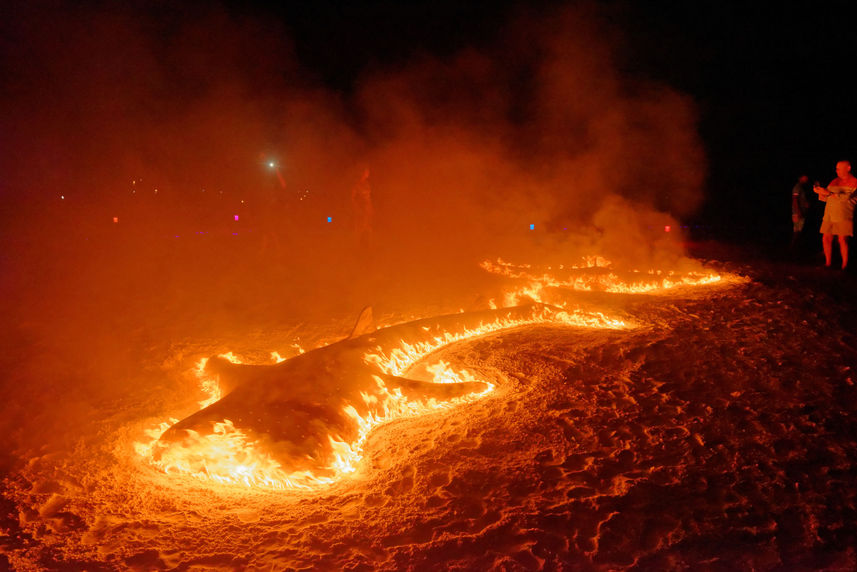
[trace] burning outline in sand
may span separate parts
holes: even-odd
[[[542,270],[527,264],[513,264],[499,258],[494,262],[486,259],[479,266],[487,272],[518,280],[526,281],[527,285],[505,292],[503,302],[504,306],[520,304],[528,300],[545,303],[556,303],[544,300],[543,293],[546,288],[561,288],[588,292],[599,291],[615,294],[651,294],[682,287],[702,286],[720,283],[724,279],[720,274],[710,271],[700,271],[681,273],[670,271],[650,270],[646,272],[635,270],[621,272],[616,269],[611,261],[599,256],[586,256],[579,265],[561,265],[556,268],[548,266]],[[557,271],[567,274],[564,278],[556,276]],[[736,281],[736,277],[731,277],[731,281]]]
[[[550,323],[586,327],[621,329],[629,326],[623,321],[597,313],[571,312],[540,304],[457,314],[414,321],[355,336],[270,366],[235,365],[218,356],[201,365],[206,373],[217,376],[227,390],[234,386],[227,395],[183,420],[151,432],[151,442],[137,445],[137,451],[164,472],[186,474],[216,482],[273,488],[313,488],[331,483],[357,469],[368,433],[378,425],[397,419],[445,409],[481,398],[494,390],[493,384],[477,380],[466,371],[455,371],[443,362],[425,368],[435,380],[421,381],[401,377],[416,363],[438,349],[460,341],[523,325]]]

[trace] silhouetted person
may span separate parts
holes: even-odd
[[[825,188],[817,185],[813,189],[818,195],[820,200],[826,202],[825,209],[820,231],[823,236],[823,246],[825,258],[825,266],[830,268],[832,261],[832,253],[833,237],[838,236],[842,261],[842,269],[847,268],[848,258],[848,245],[847,238],[853,235],[853,215],[855,204],[857,200],[857,179],[851,173],[851,164],[847,161],[841,161],[836,164],[837,177]]]
[[[374,214],[371,195],[371,189],[369,181],[370,171],[368,167],[364,169],[361,178],[351,191],[352,216],[356,241],[362,248],[367,248],[371,245],[373,220]]]
[[[289,206],[286,202],[287,185],[278,165],[272,162],[268,166],[276,175],[276,185],[269,185],[260,196],[257,214],[259,227],[261,231],[261,253],[277,255],[282,251],[282,227],[290,225],[288,208]]]
[[[801,175],[792,190],[792,212],[793,232],[790,246],[790,250],[794,250],[797,245],[802,233],[804,227],[809,206],[807,195],[809,187],[809,177],[806,175]]]

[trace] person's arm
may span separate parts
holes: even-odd
[[[826,202],[828,197],[832,194],[825,187],[821,187],[817,182],[813,187],[813,191],[818,195],[819,200]]]

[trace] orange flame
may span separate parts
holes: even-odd
[[[329,465],[314,472],[289,470],[273,457],[264,436],[254,440],[228,420],[216,424],[208,436],[193,432],[178,446],[165,446],[157,440],[177,420],[162,423],[146,433],[148,441],[135,445],[136,452],[165,473],[188,475],[217,483],[281,489],[312,489],[329,484],[357,471],[369,433],[378,426],[393,420],[450,408],[482,398],[494,390],[494,384],[485,382],[485,390],[444,401],[433,399],[408,399],[398,387],[388,387],[381,375],[374,375],[375,391],[360,393],[371,412],[362,414],[352,405],[343,406],[343,413],[353,420],[358,430],[356,436],[347,440],[338,435],[326,436],[332,452]],[[557,287],[618,293],[650,293],[680,287],[739,281],[737,277],[725,277],[713,272],[679,273],[656,271],[630,271],[631,279],[623,278],[613,270],[611,261],[598,256],[583,258],[581,265],[557,266],[559,271],[574,271],[570,277],[561,279],[547,272],[538,275],[531,265],[514,265],[499,259],[495,262],[485,261],[480,266],[489,272],[527,281],[526,285],[503,294],[503,306],[515,306],[526,300],[542,302],[545,287]],[[617,317],[554,306],[532,306],[530,313],[512,312],[474,327],[459,325],[433,334],[430,328],[423,326],[418,340],[409,342],[403,340],[374,348],[363,356],[365,363],[386,375],[403,376],[432,353],[447,345],[517,327],[536,324],[557,324],[591,328],[626,329],[636,325]],[[445,362],[439,361],[424,368],[436,383],[459,383],[477,381],[468,371],[455,369]],[[195,371],[202,389],[208,397],[199,404],[204,408],[222,397],[218,382],[205,373],[206,358],[197,363]],[[237,357],[230,353],[220,355],[234,363],[241,363]],[[277,364],[285,359],[273,351],[270,356]],[[153,455],[156,447],[159,453],[156,460]],[[490,306],[496,308],[496,303],[491,299]],[[295,345],[300,354],[303,349]]]
[[[348,474],[355,472],[363,456],[363,447],[370,432],[378,426],[393,420],[450,408],[482,398],[494,390],[494,385],[486,382],[486,390],[443,401],[430,398],[417,401],[409,399],[397,388],[389,388],[381,377],[373,376],[378,388],[372,395],[365,393],[361,396],[367,403],[371,401],[380,406],[373,409],[380,412],[361,415],[353,405],[344,406],[343,411],[358,427],[357,437],[348,442],[337,435],[327,435],[333,452],[331,464],[318,471],[291,471],[284,467],[269,453],[265,443],[251,438],[228,420],[216,424],[212,433],[204,435],[194,432],[178,446],[164,446],[157,441],[173,423],[162,423],[147,433],[150,441],[136,445],[136,452],[165,473],[187,475],[217,483],[281,489],[310,489],[329,484]],[[534,324],[559,324],[583,327],[620,329],[630,327],[625,321],[599,313],[571,312],[543,306],[522,317],[507,317],[456,331],[444,331],[427,340],[411,343],[402,340],[391,348],[378,347],[364,355],[364,361],[388,375],[402,376],[417,363],[444,346],[511,328]],[[448,363],[441,361],[425,367],[436,383],[459,383],[477,381],[467,370],[455,370]],[[205,407],[220,396],[217,382],[205,373],[206,358],[197,363],[195,370],[201,386],[210,396],[200,404]],[[240,362],[232,353],[221,356],[235,363]],[[156,461],[153,453],[157,447],[159,453]]]
[[[519,304],[527,300],[531,300],[544,303],[543,290],[548,287],[565,288],[581,291],[598,291],[610,293],[633,294],[646,294],[660,292],[686,286],[700,286],[719,283],[728,279],[713,271],[681,273],[670,271],[651,270],[644,272],[635,269],[624,273],[624,278],[612,269],[612,262],[600,256],[584,257],[581,265],[559,266],[559,270],[576,270],[599,269],[590,273],[577,273],[563,279],[546,272],[539,275],[531,271],[533,267],[527,264],[514,265],[499,258],[496,262],[485,260],[479,266],[489,272],[510,278],[526,280],[528,284],[504,293],[504,307]],[[730,277],[730,281],[737,281],[736,277]]]

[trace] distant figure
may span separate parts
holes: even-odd
[[[826,203],[820,231],[823,236],[823,247],[825,258],[825,266],[830,267],[832,263],[832,248],[834,235],[838,237],[843,270],[847,267],[848,259],[848,246],[847,237],[853,236],[853,215],[855,204],[857,200],[857,179],[851,173],[851,164],[847,161],[841,161],[836,164],[837,177],[826,188],[816,185],[813,190],[818,194],[820,200]]]
[[[358,183],[352,188],[351,193],[352,212],[355,236],[358,243],[361,247],[369,247],[371,243],[373,216],[374,215],[371,194],[371,189],[369,181],[370,171],[366,166]]]
[[[804,226],[809,206],[807,195],[809,187],[809,177],[805,174],[800,176],[797,182],[792,189],[792,211],[793,233],[790,246],[790,250],[794,250],[802,233]]]

